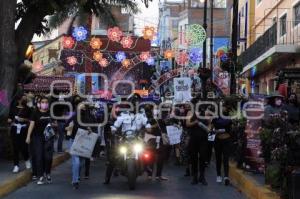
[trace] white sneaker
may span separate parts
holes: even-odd
[[[13,173],[18,173],[19,171],[19,166],[15,165],[13,169]]]
[[[218,176],[216,182],[218,183],[222,183],[223,180],[221,176]]]
[[[29,161],[28,159],[25,163],[26,169],[31,169],[32,166],[31,165],[30,159]]]
[[[37,180],[37,185],[41,185],[45,184],[44,177],[40,177],[38,181]]]

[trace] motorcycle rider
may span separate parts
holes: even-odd
[[[111,142],[111,150],[106,170],[106,174],[104,184],[109,184],[114,169],[116,165],[117,161],[116,157],[117,157],[117,149],[118,143],[114,140],[117,140],[113,137],[118,133],[118,131],[122,133],[123,134],[127,134],[137,133],[137,130],[141,129],[144,124],[146,124],[145,119],[146,118],[142,118],[142,126],[139,122],[139,119],[137,119],[137,115],[134,114],[134,109],[130,109],[127,104],[122,104],[117,108],[123,109],[123,111],[117,116],[116,120],[111,128],[112,135]]]

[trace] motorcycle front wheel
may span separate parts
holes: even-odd
[[[136,185],[137,171],[136,164],[136,160],[134,159],[128,159],[127,162],[127,173],[129,189],[132,190],[134,190]]]

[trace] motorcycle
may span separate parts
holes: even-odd
[[[120,166],[121,174],[127,177],[128,179],[129,190],[134,190],[136,186],[136,183],[137,177],[142,175],[144,170],[143,170],[145,162],[150,160],[151,155],[145,148],[145,146],[142,139],[132,131],[128,131],[125,133],[120,137],[119,144]]]

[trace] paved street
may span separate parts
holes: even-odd
[[[102,159],[92,163],[91,170],[91,178],[88,180],[84,180],[81,182],[79,190],[73,190],[71,183],[71,169],[70,171],[71,162],[69,161],[53,170],[53,184],[49,185],[38,186],[34,183],[31,183],[6,197],[6,199],[54,199],[70,198],[73,199],[94,199],[98,198],[113,199],[144,199],[161,198],[165,199],[169,198],[176,199],[182,199],[186,198],[193,199],[244,199],[245,197],[233,187],[226,187],[215,183],[215,171],[213,168],[209,169],[207,175],[209,186],[205,187],[198,185],[194,186],[190,185],[190,178],[183,177],[184,167],[167,166],[165,170],[165,175],[169,177],[170,180],[165,182],[147,181],[144,176],[139,178],[136,190],[132,191],[128,190],[125,177],[114,177],[111,184],[107,186],[102,184],[104,176],[105,167]]]

